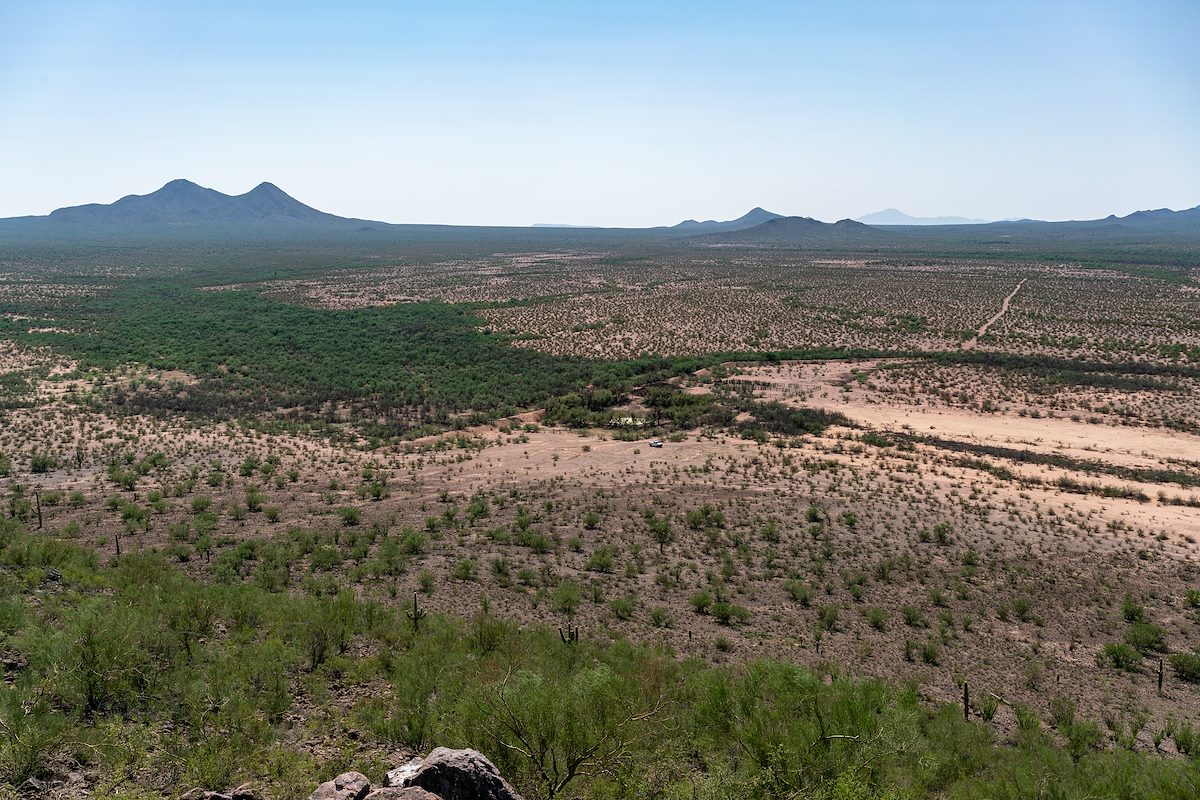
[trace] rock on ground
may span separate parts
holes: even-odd
[[[373,791],[368,778],[357,772],[346,772],[322,784],[310,796],[309,800],[523,800],[500,775],[497,769],[486,757],[474,750],[454,750],[446,748],[437,748],[424,758],[419,758],[386,773],[385,786]]]
[[[366,776],[357,772],[346,772],[331,780],[321,784],[310,796],[309,800],[363,800],[370,791],[370,782]]]
[[[500,775],[497,769],[486,757],[474,750],[455,750],[439,747],[423,759],[418,759],[388,773],[386,782],[389,786],[410,787],[419,787],[433,793],[443,800],[523,800],[520,796]]]

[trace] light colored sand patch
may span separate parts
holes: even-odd
[[[731,379],[756,383],[760,397],[801,405],[814,405],[842,413],[861,424],[885,430],[908,430],[915,433],[1049,453],[1058,453],[1085,460],[1103,460],[1120,466],[1149,467],[1176,461],[1200,462],[1200,436],[1184,432],[1125,425],[1080,423],[1064,416],[1034,418],[1010,413],[985,413],[959,408],[921,408],[919,398],[910,398],[914,404],[898,404],[895,399],[863,387],[855,378],[885,364],[906,363],[902,360],[869,360],[849,362],[830,361],[773,367],[750,367]]]

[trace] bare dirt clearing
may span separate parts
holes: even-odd
[[[902,397],[879,386],[889,380],[889,370],[878,369],[885,365],[932,373],[937,369],[904,359],[839,362],[792,363],[781,366],[750,367],[732,378],[755,385],[760,396],[800,405],[818,404],[838,411],[870,427],[897,431],[934,432],[937,436],[1021,446],[1035,451],[1062,452],[1082,459],[1102,457],[1105,461],[1131,466],[1167,465],[1191,461],[1191,466],[1200,470],[1200,435],[1133,425],[1119,419],[1100,418],[1090,421],[1032,398],[1017,404],[997,386],[989,386],[986,376],[977,371],[968,406],[942,402],[941,391],[931,382],[923,390],[908,385]],[[961,377],[972,372],[968,366],[954,370]],[[1079,402],[1087,402],[1080,391],[1074,390]],[[989,403],[990,413],[980,409]]]

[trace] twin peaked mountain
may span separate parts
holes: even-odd
[[[233,196],[200,186],[188,180],[178,179],[147,195],[129,195],[109,204],[91,204],[62,208],[52,212],[48,218],[53,221],[112,225],[226,223],[273,223],[326,224],[352,221],[314,209],[296,200],[271,183],[264,182],[245,194]]]

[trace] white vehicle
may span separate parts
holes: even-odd
[[[649,446],[653,448],[663,448],[663,443],[661,440],[655,439],[649,442]]]

